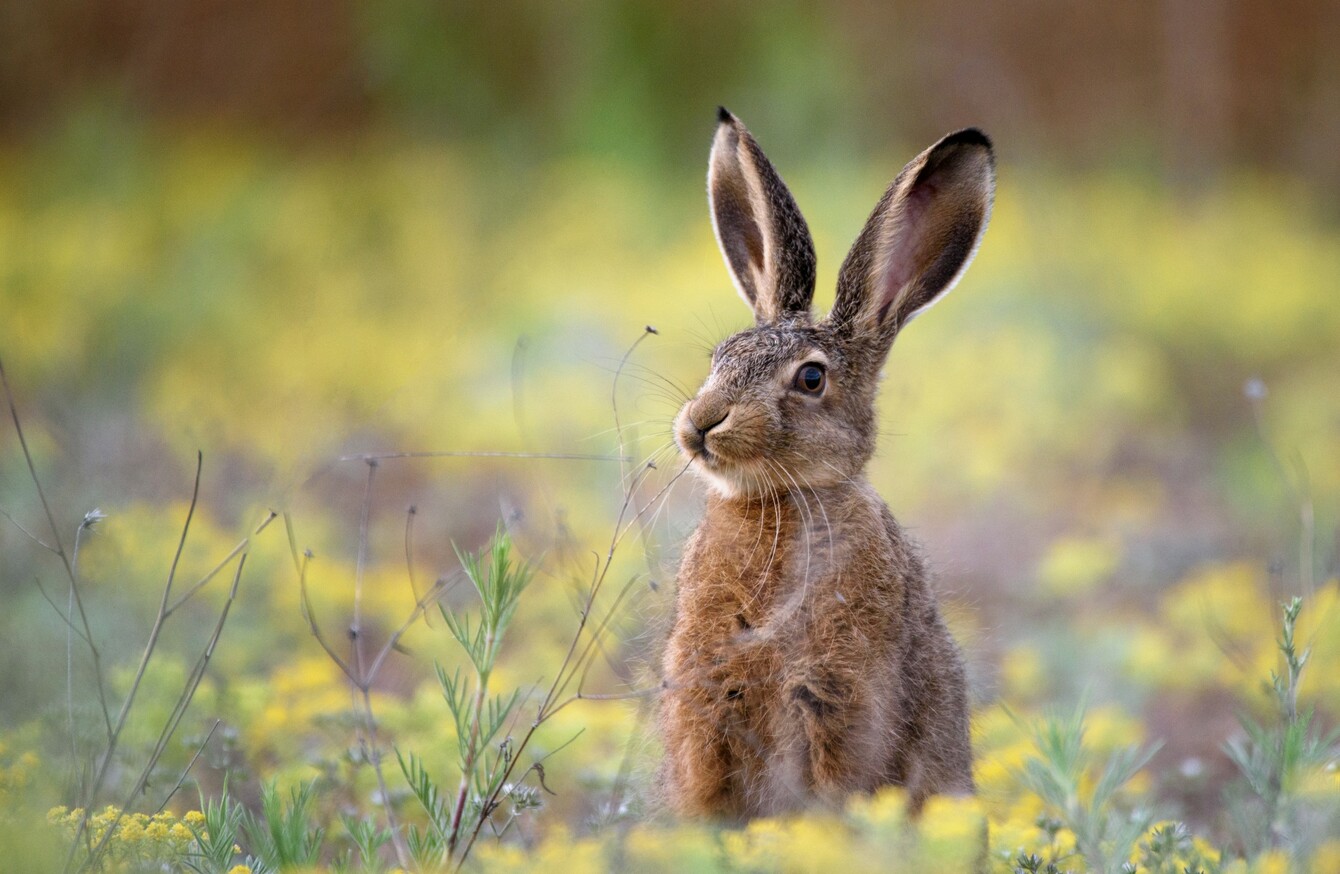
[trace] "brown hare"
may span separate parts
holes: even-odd
[[[687,544],[679,571],[676,616],[665,654],[660,725],[666,756],[661,784],[670,808],[681,815],[740,819],[782,812],[891,784],[905,786],[915,811],[931,793],[973,791],[966,682],[961,657],[939,614],[936,599],[917,551],[862,472],[876,445],[874,402],[883,363],[899,330],[951,288],[972,260],[988,221],[994,194],[994,157],[989,139],[975,128],[950,134],[911,161],[883,195],[841,267],[833,310],[822,320],[811,314],[816,259],[808,228],[787,188],[743,124],[723,108],[710,157],[708,188],[715,233],[735,285],[755,314],[756,325],[724,340],[713,352],[710,375],[674,423],[678,445],[709,488],[704,518]]]

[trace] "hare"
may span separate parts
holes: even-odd
[[[710,376],[675,418],[675,441],[709,490],[703,520],[687,543],[680,567],[674,625],[665,650],[659,720],[666,755],[660,782],[675,814],[740,820],[841,800],[889,784],[905,786],[914,812],[934,793],[971,793],[973,786],[965,673],[959,652],[941,618],[925,567],[917,551],[862,472],[876,445],[874,403],[881,367],[897,334],[910,320],[950,290],[972,260],[987,225],[994,195],[994,158],[990,139],[974,128],[950,134],[912,160],[884,193],[841,267],[833,310],[821,320],[811,313],[816,261],[809,230],[787,188],[745,127],[723,107],[709,160],[708,191],[715,233],[735,286],[754,312],[757,324],[724,340],[713,352]]]

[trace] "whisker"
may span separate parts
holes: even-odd
[[[651,380],[658,380],[663,384],[675,390],[687,398],[692,396],[692,392],[688,391],[686,387],[677,380],[645,364],[639,363],[634,363],[634,367],[639,371],[645,374],[645,378]]]
[[[796,480],[782,463],[772,459],[767,459],[770,466],[788,480],[791,484],[795,493],[800,499],[804,506],[802,518],[805,530],[805,538],[806,560],[804,578],[804,585],[808,587],[810,580],[812,536],[811,532],[814,524],[813,512],[807,497]]]
[[[673,397],[679,402],[686,401],[692,397],[692,393],[688,392],[683,386],[659,374],[653,374],[649,376],[630,373],[629,378],[636,380],[651,389],[663,391],[667,397]]]
[[[654,450],[640,463],[623,477],[623,484],[627,489],[629,480],[651,469],[657,469],[656,461],[667,452],[676,448],[673,440],[664,443]]]
[[[802,473],[795,473],[803,481],[814,497],[815,501],[823,515],[827,531],[829,557],[832,564],[832,558],[836,552],[836,546],[831,523],[819,491],[811,484],[809,479]],[[841,579],[842,565],[840,561],[836,563],[838,576],[836,583],[840,585]]]
[[[591,441],[610,434],[617,434],[619,429],[613,427],[589,433],[580,439],[584,442]],[[662,420],[654,419],[645,419],[638,421],[623,423],[622,428],[626,429],[659,422]]]

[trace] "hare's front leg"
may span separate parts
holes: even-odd
[[[827,662],[813,662],[791,672],[783,691],[786,703],[803,734],[808,783],[816,797],[838,804],[852,791],[873,791],[880,783],[880,720],[870,675],[840,659],[833,659]]]
[[[764,753],[763,728],[753,712],[758,701],[765,697],[771,668],[766,654],[740,643],[734,626],[718,621],[711,626],[697,616],[671,635],[665,658],[665,686],[662,698],[662,734],[666,748],[666,777],[670,804],[680,815],[736,818],[751,813],[750,787]]]
[[[666,788],[670,805],[675,812],[683,816],[729,816],[739,814],[738,793],[734,785],[739,766],[725,730],[727,713],[696,677],[699,672],[691,666],[679,665],[677,670],[667,671],[661,711],[662,732],[666,756]]]

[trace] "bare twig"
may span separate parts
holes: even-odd
[[[74,637],[77,631],[74,625],[67,618],[66,649],[66,699],[67,731],[71,756],[71,782],[73,783],[80,759],[75,728],[74,705]],[[84,520],[76,529],[70,570],[77,574],[80,548],[83,534],[101,515],[95,510],[85,516]],[[68,590],[66,611],[62,618],[73,615],[75,608],[75,587],[72,581]]]
[[[365,730],[365,740],[364,755],[372,766],[377,780],[382,806],[387,819],[388,829],[399,866],[403,869],[408,870],[411,858],[408,847],[401,832],[382,767],[382,754],[377,732],[377,726],[372,707],[369,684],[361,689]]]
[[[1246,382],[1244,390],[1258,435],[1286,491],[1297,509],[1299,521],[1299,581],[1304,596],[1311,596],[1315,586],[1315,511],[1308,472],[1301,455],[1296,454],[1292,457],[1297,483],[1291,476],[1272,439],[1266,426],[1264,408],[1268,390],[1266,384],[1257,377]]]
[[[197,581],[169,606],[167,612],[169,616],[189,601],[202,589],[217,576],[217,574],[242,552],[250,547],[251,538],[263,532],[274,520],[279,515],[273,510],[269,510],[266,516],[253,531],[251,536],[240,541],[210,570]]]
[[[417,601],[420,597],[414,566],[413,553],[413,538],[414,522],[417,515],[417,507],[412,505],[407,508],[404,541],[404,547],[406,571],[413,595]]]
[[[74,625],[68,614],[63,611],[53,600],[42,585],[39,579],[35,577],[33,581],[40,594],[61,620],[77,635],[82,639],[86,640],[83,630]]]
[[[4,516],[8,521],[30,540],[42,548],[59,555],[59,550],[43,541],[17,521],[11,514],[2,508],[0,508],[0,516]]]
[[[370,459],[366,462],[368,471],[361,511],[358,545],[354,585],[353,619],[349,631],[353,665],[361,683],[365,681],[364,670],[362,632],[362,603],[363,585],[369,541],[369,523],[371,511],[373,489],[378,462]]]
[[[428,605],[441,596],[456,581],[440,579],[420,597],[407,618],[389,637],[370,664],[365,666],[362,657],[362,633],[351,626],[354,650],[355,666],[351,665],[339,656],[322,631],[312,608],[307,582],[307,569],[312,557],[311,551],[306,549],[299,558],[291,516],[284,514],[294,562],[298,572],[302,613],[314,638],[349,681],[355,691],[359,720],[360,744],[364,757],[373,769],[398,865],[408,871],[412,864],[412,858],[400,828],[382,766],[382,751],[370,692],[386,659],[409,629],[424,613]],[[373,471],[377,465],[369,461],[369,478],[367,483],[360,527],[359,569],[356,584],[356,594],[361,586],[362,570],[366,555]],[[410,548],[407,526],[407,561]]]
[[[71,584],[75,602],[93,663],[95,685],[109,738],[112,733],[110,713],[103,678],[100,652],[94,643],[91,628],[79,589],[74,568],[63,546],[59,529],[39,477],[22,427],[15,400],[3,364],[0,359],[0,383],[3,387],[8,407],[28,470],[46,517],[54,546],[53,550],[60,558]]]
[[[308,623],[309,629],[321,647],[343,673],[356,685],[360,682],[359,678],[346,662],[342,659],[325,638],[316,620],[312,609],[307,586],[307,569],[312,557],[312,551],[308,550],[303,553],[302,559],[298,563],[298,567],[300,591],[300,601],[303,617]]]
[[[616,614],[624,599],[640,578],[634,575],[621,588],[614,601],[606,611],[604,616],[591,633],[585,646],[572,664],[572,668],[558,690],[557,695],[561,696],[566,690],[572,679],[580,672],[584,680],[578,684],[577,696],[580,696],[586,673],[586,666],[591,665],[593,652]]]
[[[368,453],[341,456],[336,459],[337,462],[361,461],[366,462],[397,459],[432,458],[504,458],[527,459],[547,459],[589,461],[611,461],[624,462],[631,459],[618,456],[595,454],[492,451],[424,451]]]
[[[167,793],[159,807],[155,809],[154,814],[162,812],[171,800],[184,784],[195,765],[219,727],[222,723],[222,719],[216,719],[189,761],[171,790]]]
[[[170,567],[168,577],[160,599],[160,604],[129,690],[121,706],[107,749],[90,793],[90,800],[98,794],[107,775],[125,725],[161,633],[167,614],[172,585],[186,537],[198,502],[200,480],[203,462],[202,454],[198,453],[192,495],[177,550]],[[85,817],[80,826],[81,831],[85,826],[90,813],[91,804],[86,807]]]
[[[177,701],[168,716],[151,752],[133,786],[119,807],[117,817],[107,828],[98,844],[94,847],[83,867],[86,871],[94,867],[127,811],[147,786],[155,768],[186,712],[197,691],[220,638],[232,605],[236,599],[247,556],[243,554],[236,569],[228,596],[221,609],[213,630],[184,684]],[[140,677],[136,677],[128,701],[138,687]],[[152,651],[151,647],[146,649],[146,654]],[[160,616],[164,607],[160,604]],[[171,579],[165,589],[170,588]]]
[[[385,659],[395,648],[403,636],[419,617],[426,614],[428,605],[439,598],[456,583],[459,579],[439,579],[418,601],[414,609],[402,624],[388,639],[369,668],[367,676],[368,686],[374,681]]]
[[[185,714],[201,682],[221,635],[232,605],[235,601],[247,556],[244,554],[238,564],[228,596],[222,607],[214,628],[185,683],[176,704],[157,740],[149,761],[142,773],[141,782],[146,786],[152,769],[165,750],[168,742]]]

